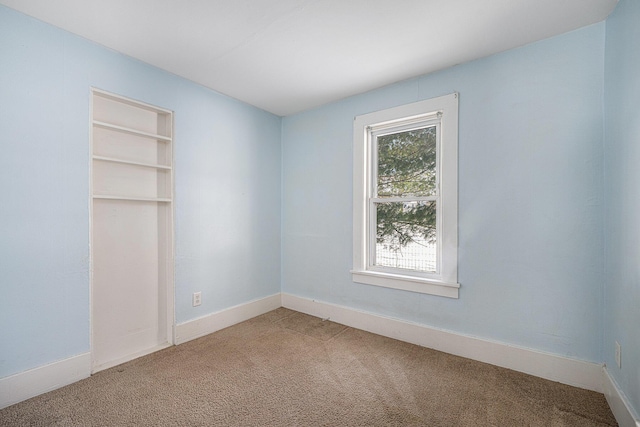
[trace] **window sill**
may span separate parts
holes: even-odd
[[[368,271],[351,271],[354,282],[408,291],[459,299],[459,284],[430,279],[408,276]]]

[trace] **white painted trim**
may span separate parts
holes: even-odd
[[[136,359],[150,354],[173,346],[173,344],[167,342],[135,353],[129,354],[117,359],[111,360],[101,364],[93,366],[92,375],[99,372],[113,367]]]
[[[91,370],[91,357],[88,352],[19,373],[0,379],[0,409],[4,408],[36,396],[56,389],[89,377]]]
[[[458,92],[443,96],[360,115],[354,118],[353,135],[353,251],[352,280],[357,283],[361,283],[454,298],[458,298],[457,269],[458,232],[457,228],[458,204]],[[415,272],[408,270],[388,268],[390,274],[376,274],[371,257],[375,246],[375,234],[373,229],[374,214],[370,203],[375,194],[374,182],[377,165],[376,151],[372,145],[372,130],[383,128],[388,130],[394,127],[400,129],[406,124],[415,124],[435,118],[438,118],[440,128],[437,152],[438,157],[437,232],[438,249],[437,273]],[[409,281],[406,276],[413,276]],[[445,284],[456,285],[452,287]]]
[[[12,375],[4,378],[0,378],[0,409],[87,378],[91,376],[91,352],[83,354]],[[180,324],[175,327],[177,345],[225,328],[281,307],[281,294],[277,293],[271,296],[256,300],[220,311],[204,317]],[[134,355],[133,359],[172,345],[168,343]],[[96,372],[116,365],[127,360],[119,360],[97,367]]]
[[[440,281],[418,277],[398,275],[372,271],[351,271],[352,275],[352,279],[354,282],[415,292],[458,299],[459,295],[460,284],[456,283],[448,283]]]
[[[388,337],[506,368],[569,385],[595,391],[602,392],[602,365],[561,356],[499,342],[482,339],[453,332],[429,327],[424,325],[378,315],[345,307],[282,293],[282,306],[297,311],[323,318],[327,318],[335,322]]]
[[[174,142],[175,118],[172,110],[162,108],[90,86],[89,91],[89,110],[90,114],[89,137],[90,150],[89,163],[89,251],[90,275],[89,279],[90,353],[92,357],[91,365],[93,373],[168,347],[175,344],[175,327],[176,323],[175,302],[175,203],[173,203],[175,196],[175,149]],[[166,342],[145,350],[131,354],[125,357],[99,364],[95,362],[94,329],[94,265],[94,202],[97,199],[123,200],[136,201],[146,201],[170,204],[166,227],[168,235],[167,241],[167,262],[165,268],[166,279],[164,297],[166,299],[164,303],[166,316],[165,323]],[[106,160],[113,162],[150,167],[169,171],[169,197],[163,198],[153,198],[99,195],[94,194],[94,160]],[[98,156],[94,156],[94,127],[99,127],[151,138],[169,144],[170,160],[170,167],[126,161]],[[167,115],[171,121],[163,127],[169,128],[168,135],[153,134],[94,120],[94,109],[97,98],[108,99],[133,107],[144,109],[158,114]]]
[[[498,342],[486,340],[401,320],[382,316],[346,307],[282,293],[241,304],[176,326],[176,344],[180,344],[217,331],[281,307],[287,308],[381,335],[456,355],[510,369],[566,384],[604,393],[618,423],[623,427],[640,427],[640,419],[623,393],[608,373],[607,368],[595,363],[582,361]],[[0,379],[0,409],[89,377],[91,373],[91,353],[85,353]]]
[[[633,408],[626,396],[619,387],[613,378],[609,374],[607,366],[603,367],[603,392],[612,411],[620,427],[640,427],[640,418]]]
[[[134,99],[119,95],[113,93],[108,91],[93,87],[90,89],[101,97],[106,98],[135,107],[139,107],[155,113],[164,113],[171,114],[174,112],[172,110],[166,109]]]
[[[242,304],[190,321],[176,325],[175,332],[175,343],[180,344],[209,334],[255,317],[281,307],[281,294],[279,293],[267,297]]]

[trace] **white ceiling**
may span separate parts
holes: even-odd
[[[615,6],[618,0],[0,0],[2,4],[235,98],[282,116],[294,113],[398,81],[431,72],[543,39],[604,20]]]

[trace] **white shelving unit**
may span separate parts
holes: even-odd
[[[92,355],[93,373],[171,345],[173,340],[173,115],[171,111],[99,90],[92,89],[91,193],[92,333]]]

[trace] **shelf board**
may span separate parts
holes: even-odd
[[[140,108],[149,111],[164,115],[170,116],[172,113],[172,111],[167,109],[161,108],[141,101],[135,100],[125,97],[118,95],[96,88],[92,88],[94,95],[101,98],[113,101],[133,107]]]
[[[162,135],[149,133],[130,128],[125,127],[116,125],[109,123],[96,120],[93,120],[93,125],[99,127],[110,130],[112,130],[149,138],[154,139],[165,142],[171,142],[172,138]]]
[[[146,197],[124,196],[100,195],[92,195],[93,199],[114,200],[138,201],[151,202],[170,202],[173,200],[170,198],[156,198]]]
[[[123,164],[146,167],[165,170],[172,170],[171,166],[148,163],[132,161],[115,158],[102,156],[97,156],[95,154],[92,158],[95,160],[97,160],[116,163]]]

